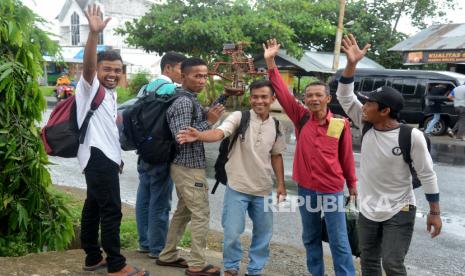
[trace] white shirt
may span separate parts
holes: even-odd
[[[95,147],[101,150],[105,156],[119,165],[121,162],[121,153],[118,130],[116,125],[117,111],[117,100],[116,90],[105,89],[105,97],[103,101],[91,118],[89,123],[84,143],[79,146],[78,154],[78,158],[81,168],[84,170],[90,158],[90,147]],[[90,109],[91,103],[98,90],[100,84],[96,75],[91,86],[82,76],[79,81],[76,90],[76,105],[78,126],[81,127],[87,114]]]
[[[399,145],[398,140],[399,128],[387,131],[382,131],[372,128],[364,135],[361,147],[359,187],[359,204],[360,212],[368,219],[379,222],[390,219],[408,204],[416,205],[412,184],[412,177],[408,165],[403,159],[402,154],[397,149]],[[416,171],[425,193],[430,194],[439,193],[436,174],[433,169],[433,163],[422,133],[417,129],[413,129],[411,139],[411,152],[412,164]],[[336,95],[339,102],[344,110],[361,131],[363,127],[362,118],[362,105],[353,92],[354,83],[348,84],[339,83]]]

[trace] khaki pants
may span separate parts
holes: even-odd
[[[194,169],[172,164],[170,170],[171,177],[175,184],[178,200],[177,208],[172,218],[168,233],[165,247],[159,256],[160,260],[166,262],[176,261],[179,257],[177,247],[178,242],[180,241],[185,230],[187,223],[191,221],[191,257],[188,263],[189,266],[204,267],[206,264],[205,253],[209,223],[209,215],[208,186],[204,169]]]

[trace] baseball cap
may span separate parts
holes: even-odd
[[[387,86],[382,86],[373,91],[369,92],[359,92],[358,94],[363,98],[369,101],[380,103],[390,108],[394,111],[401,111],[404,105],[404,100],[402,94],[397,90],[391,87]]]

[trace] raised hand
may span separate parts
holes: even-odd
[[[346,53],[347,58],[347,62],[350,64],[354,64],[358,63],[361,59],[363,59],[371,45],[370,44],[366,44],[363,49],[360,49],[355,38],[352,34],[349,34],[349,36],[344,36],[342,43],[341,49]]]
[[[105,28],[107,24],[111,19],[111,17],[109,17],[104,20],[102,18],[102,14],[99,7],[95,4],[88,6],[87,11],[84,12],[89,24],[89,28],[90,32],[96,33],[100,33]]]
[[[216,105],[208,110],[207,116],[207,120],[211,126],[212,125],[214,124],[218,121],[225,109],[223,105],[219,104]]]
[[[278,55],[279,51],[281,45],[276,42],[278,41],[274,38],[266,41],[266,45],[264,42],[263,46],[264,52],[264,56],[265,60],[268,59],[273,59]]]
[[[197,141],[200,132],[197,129],[190,127],[189,128],[184,130],[180,130],[178,134],[176,136],[177,139],[180,144],[191,143]]]

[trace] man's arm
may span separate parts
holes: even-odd
[[[96,74],[97,66],[97,54],[96,49],[98,42],[98,36],[100,32],[102,32],[111,18],[108,18],[104,20],[101,17],[101,13],[100,9],[101,8],[94,4],[88,7],[87,11],[84,12],[89,24],[89,33],[87,41],[84,52],[83,65],[83,76],[86,81],[91,85]]]
[[[284,179],[284,170],[283,159],[281,154],[277,154],[275,155],[271,155],[271,163],[277,182],[276,195],[277,193],[277,200],[279,203],[280,196],[284,196],[284,198],[287,194]]]
[[[267,43],[263,45],[264,51],[264,57],[268,70],[269,78],[275,91],[277,99],[290,119],[292,120],[295,125],[298,125],[302,116],[309,111],[304,106],[299,104],[297,100],[288,90],[287,86],[284,82],[278,70],[275,62],[275,58],[279,52],[280,46],[275,39],[269,39]]]
[[[337,95],[337,99],[346,113],[357,126],[361,128],[362,122],[362,105],[354,93],[354,76],[357,63],[365,56],[370,46],[368,43],[363,49],[360,49],[355,38],[351,33],[349,36],[344,37],[342,43],[342,50],[346,53],[347,63],[339,82],[336,94]]]
[[[230,114],[218,128],[211,130],[207,130],[201,132],[194,128],[190,127],[187,129],[179,131],[177,138],[180,144],[191,143],[196,141],[211,142],[216,142],[221,140],[229,136],[236,131],[239,126],[241,118],[241,112],[234,112]]]
[[[434,171],[432,158],[427,148],[427,145],[422,133],[418,129],[413,129],[412,132],[411,150],[412,164],[415,170],[424,190],[426,198],[429,203],[430,208],[430,212],[427,217],[427,229],[431,234],[432,239],[433,238],[441,233],[442,223],[440,215],[439,196],[439,188],[437,182],[437,177]],[[431,233],[431,226],[435,229]]]

